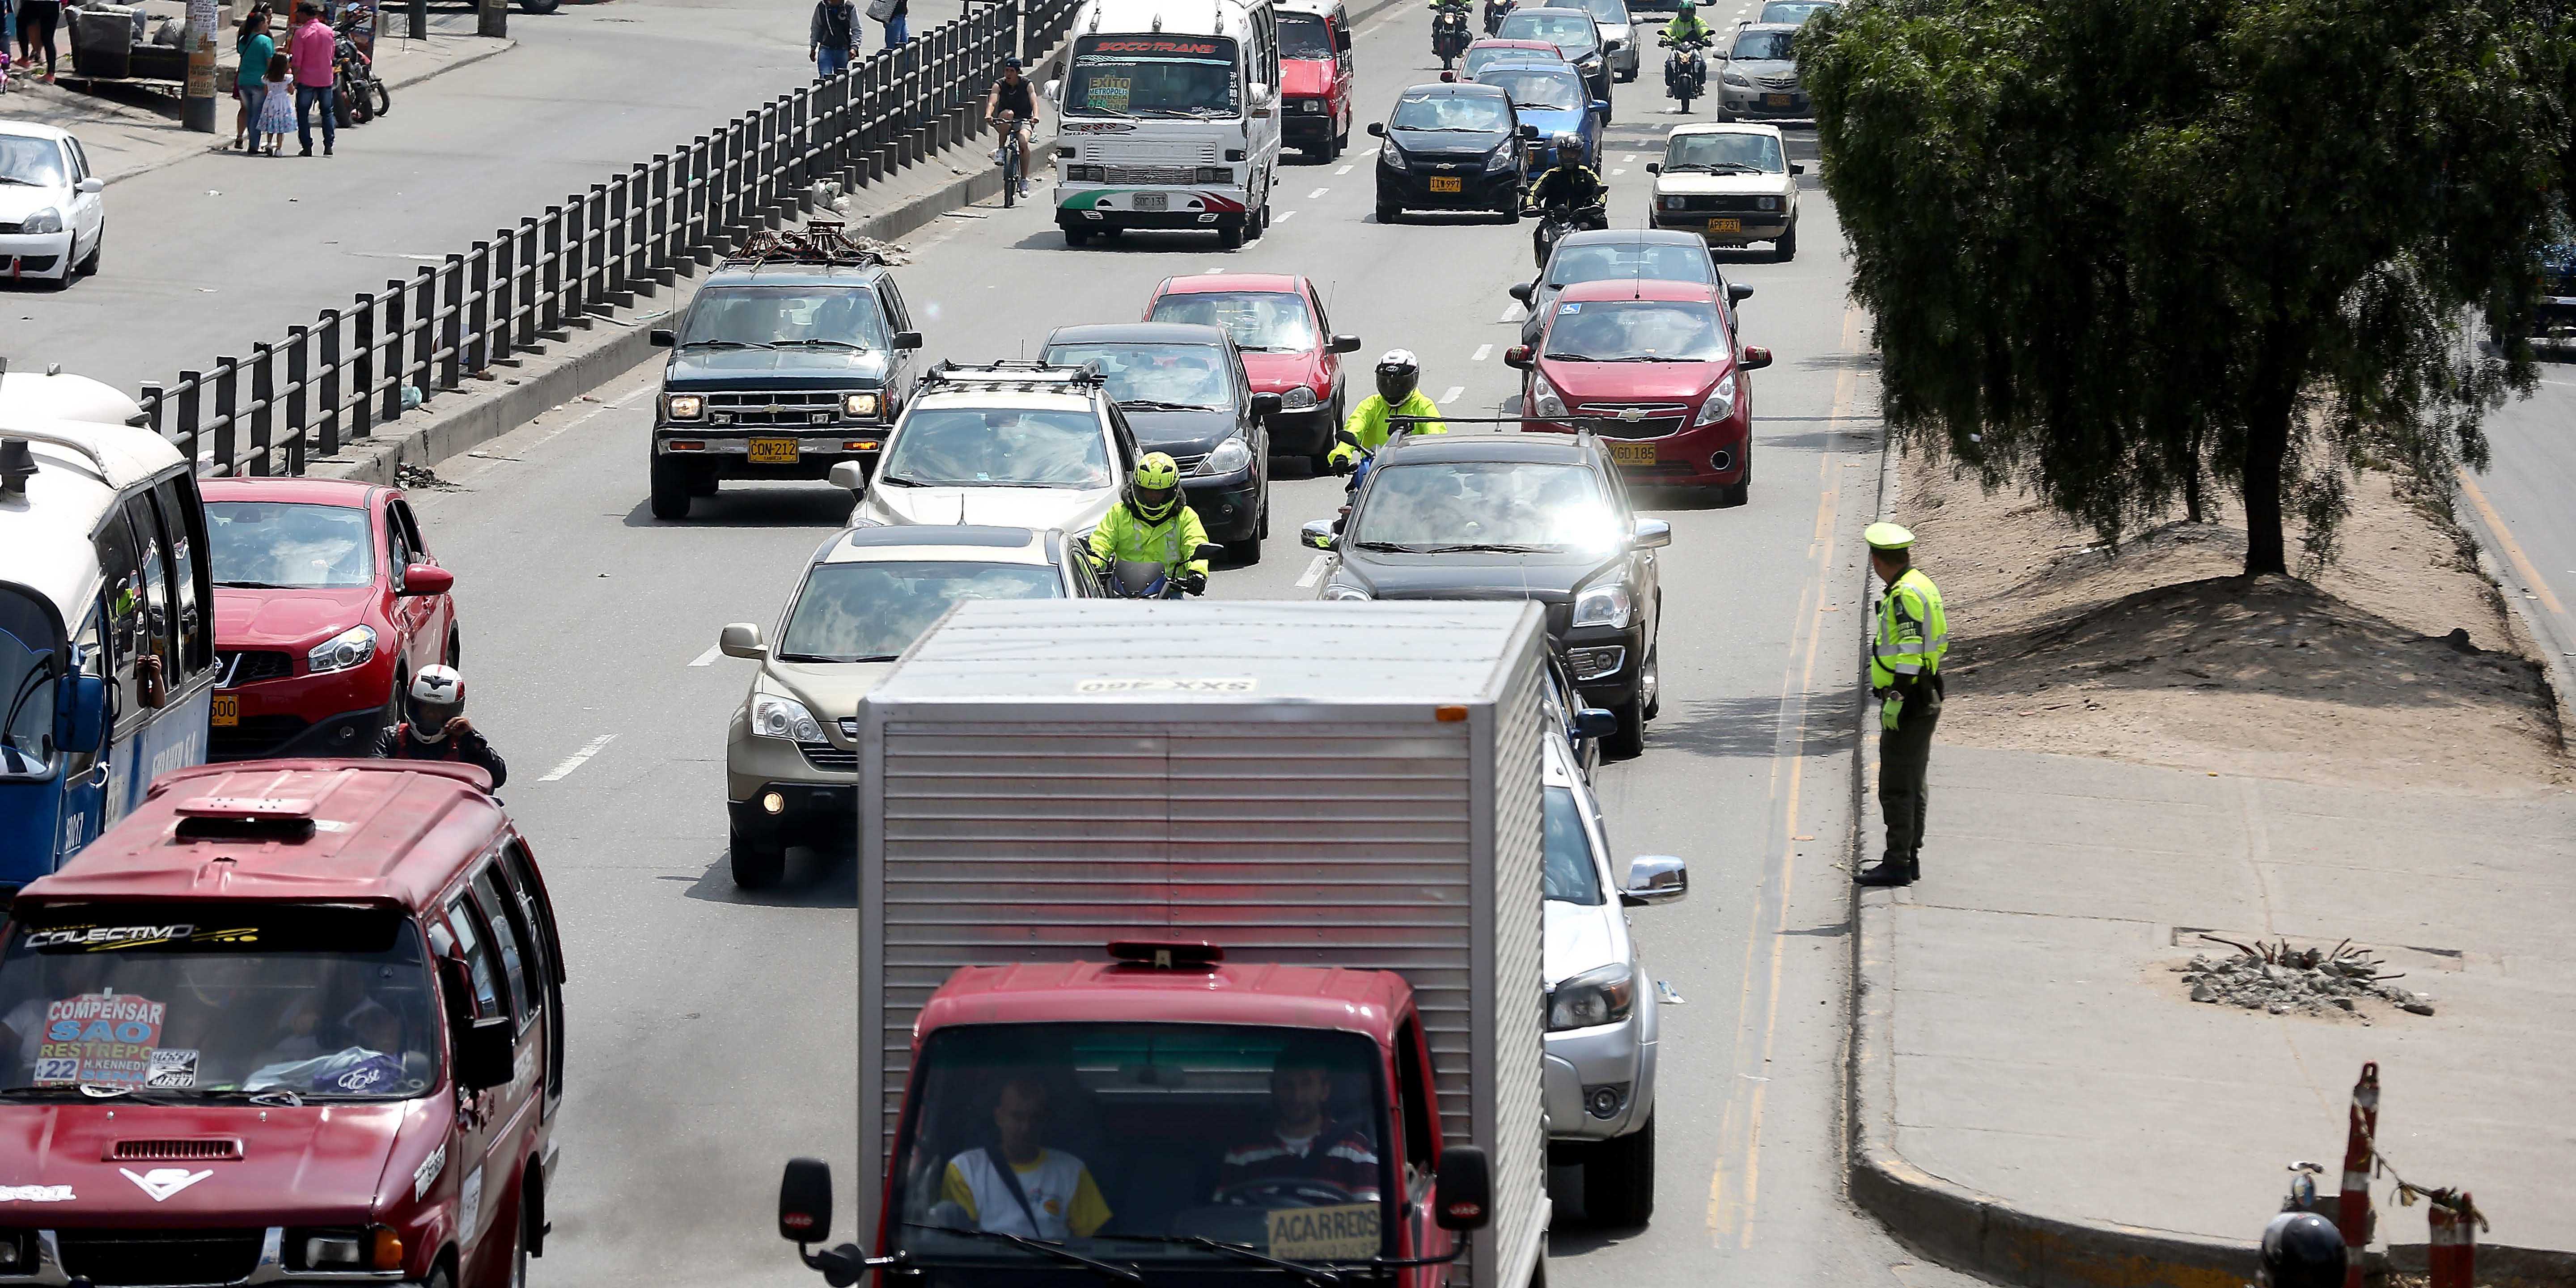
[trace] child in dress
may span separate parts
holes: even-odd
[[[295,129],[294,88],[289,82],[290,62],[287,55],[281,52],[272,55],[265,76],[266,93],[255,129],[265,137],[265,153],[271,156],[279,155],[286,135]]]

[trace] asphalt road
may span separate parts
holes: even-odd
[[[722,623],[773,620],[807,557],[848,511],[847,497],[818,484],[728,488],[680,525],[650,519],[644,478],[653,369],[642,368],[442,469],[455,489],[414,494],[436,552],[457,572],[472,709],[515,766],[505,797],[538,846],[567,931],[571,1071],[552,1250],[534,1271],[543,1284],[606,1284],[656,1280],[798,1285],[814,1282],[770,1231],[779,1163],[804,1152],[854,1167],[854,876],[848,855],[795,852],[787,886],[750,897],[731,887],[724,861],[722,736],[748,673],[713,650]],[[1810,186],[1800,261],[1732,255],[1728,272],[1758,288],[1745,310],[1747,342],[1772,346],[1778,365],[1754,378],[1758,442],[1752,504],[1735,510],[1656,509],[1676,527],[1665,570],[1664,705],[1643,757],[1599,774],[1618,847],[1688,856],[1696,870],[1689,901],[1635,914],[1652,970],[1688,1001],[1665,1011],[1658,1219],[1643,1231],[1589,1228],[1571,1174],[1561,1172],[1552,1279],[1562,1285],[1699,1285],[1714,1271],[1752,1282],[1926,1285],[1958,1281],[1913,1259],[1840,1199],[1840,1072],[1848,940],[1846,875],[1834,866],[1850,813],[1849,714],[1861,616],[1858,533],[1874,503],[1878,472],[1863,328],[1847,310],[1832,209]],[[1133,318],[1160,276],[1226,269],[1304,271],[1327,285],[1335,329],[1362,335],[1365,356],[1400,344],[1423,356],[1425,388],[1457,415],[1492,411],[1518,392],[1501,358],[1520,317],[1504,289],[1527,271],[1527,225],[1434,221],[1389,227],[1370,222],[1369,156],[1357,148],[1339,163],[1285,171],[1272,234],[1234,255],[1203,239],[1130,235],[1104,249],[1065,251],[1044,205],[979,209],[923,230],[900,277],[938,357],[1022,356],[1058,324]],[[1282,465],[1264,560],[1216,573],[1213,596],[1300,597],[1312,554],[1293,544],[1299,523],[1331,513],[1341,488]],[[1382,113],[1401,84],[1426,79],[1421,16],[1405,5],[1363,29],[1364,106]],[[1605,159],[1621,222],[1639,219],[1653,141],[1670,118],[1632,85]]]
[[[2576,355],[2561,350],[2541,367],[2541,385],[2534,398],[2506,406],[2486,425],[2492,454],[2488,472],[2464,477],[2462,517],[2475,527],[2496,562],[2505,593],[2518,598],[2544,652],[2556,654],[2561,678],[2576,670],[2576,360]]]

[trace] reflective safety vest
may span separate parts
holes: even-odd
[[[1923,676],[1937,675],[1946,652],[1946,619],[1938,590],[1923,572],[1910,568],[1891,585],[1879,603],[1877,629],[1871,657],[1870,674],[1872,689],[1883,689],[1902,684],[1909,687]]]

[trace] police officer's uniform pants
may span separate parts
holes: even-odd
[[[1926,683],[1905,697],[1896,730],[1882,730],[1879,799],[1885,819],[1887,840],[1885,856],[1890,859],[1918,858],[1924,833],[1928,790],[1926,782],[1930,749],[1942,704],[1939,690]]]

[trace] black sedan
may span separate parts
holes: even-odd
[[[1226,331],[1213,326],[1171,323],[1124,323],[1061,327],[1049,335],[1042,357],[1048,364],[1072,366],[1093,362],[1103,371],[1111,395],[1142,451],[1170,453],[1181,467],[1184,496],[1207,530],[1209,539],[1227,545],[1229,555],[1243,563],[1258,561],[1268,522],[1268,420],[1279,411],[1280,395],[1254,393],[1236,346]]]
[[[1522,126],[1507,94],[1498,87],[1471,83],[1435,83],[1403,90],[1388,122],[1369,124],[1368,133],[1384,140],[1376,169],[1376,216],[1380,223],[1394,223],[1404,211],[1413,209],[1483,211],[1517,220],[1521,202],[1520,160],[1523,142],[1538,137],[1536,126]]]
[[[1604,448],[1590,435],[1406,435],[1395,436],[1378,454],[1345,519],[1310,522],[1300,535],[1304,544],[1335,556],[1318,592],[1322,600],[1429,599],[1527,599],[1544,605],[1552,645],[1560,650],[1584,705],[1610,709],[1616,723],[1606,740],[1613,755],[1632,756],[1642,751],[1643,725],[1657,713],[1660,584],[1655,551],[1671,543],[1669,524],[1634,517]]]

